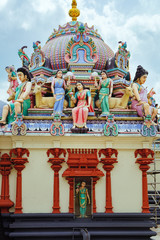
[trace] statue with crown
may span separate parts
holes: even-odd
[[[30,58],[24,51],[27,46],[19,48],[18,54],[22,61],[22,65],[17,70],[12,66],[6,67],[10,84],[8,103],[3,107],[0,123],[0,183],[1,191],[0,202],[2,230],[6,240],[37,239],[45,240],[50,239],[116,239],[148,239],[156,233],[150,229],[154,225],[148,199],[147,172],[154,161],[154,153],[152,149],[153,140],[157,139],[159,135],[158,107],[153,96],[155,92],[153,88],[149,91],[144,87],[149,73],[139,64],[135,70],[135,74],[132,78],[129,69],[129,62],[131,55],[127,48],[127,42],[120,41],[115,54],[95,29],[77,20],[80,14],[76,0],[72,0],[72,6],[69,13],[73,20],[53,31],[43,47],[38,39],[30,39],[34,50]]]

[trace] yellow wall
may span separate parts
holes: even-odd
[[[118,163],[116,163],[114,168],[111,173],[113,209],[114,212],[141,212],[142,198],[142,175],[139,169],[139,165],[135,163],[134,151],[139,148],[151,148],[152,138],[147,138],[134,136],[130,137],[129,136],[107,137],[100,137],[86,136],[78,135],[80,136],[64,137],[42,136],[35,136],[15,137],[11,136],[5,137],[0,136],[0,144],[1,154],[5,153],[9,153],[9,150],[16,147],[23,147],[30,150],[29,163],[25,164],[26,168],[22,172],[22,184],[23,190],[22,194],[23,204],[23,213],[51,213],[53,204],[53,179],[54,173],[52,169],[50,168],[51,164],[47,162],[48,158],[46,153],[49,148],[59,147],[67,149],[68,148],[95,148],[99,149],[111,147],[118,150]],[[63,162],[62,167],[59,173],[60,179],[60,204],[62,212],[68,212],[69,200],[69,186],[67,180],[61,176],[67,168],[67,164]],[[104,176],[96,183],[96,194],[97,212],[105,212],[105,187],[106,181]],[[16,170],[13,169],[10,176],[10,199],[15,202],[16,196]],[[105,173],[101,163],[97,167]],[[10,211],[14,211],[13,207]],[[65,159],[67,161],[67,155]]]

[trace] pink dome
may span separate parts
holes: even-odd
[[[68,43],[71,38],[71,37],[75,36],[79,26],[80,26],[81,22],[76,21],[72,21],[72,22],[67,23],[63,26],[59,26],[59,29],[54,31],[51,35],[42,49],[42,50],[47,58],[50,59],[52,69],[65,69],[67,68],[67,64],[65,61],[65,54],[67,46]],[[107,60],[110,58],[114,57],[114,53],[110,47],[105,43],[104,42],[100,35],[94,30],[94,26],[93,25],[90,29],[87,24],[84,24],[84,25],[86,29],[86,35],[87,35],[91,38],[92,38],[95,43],[96,46],[99,59],[96,64],[94,68],[95,69],[100,70],[104,69]]]

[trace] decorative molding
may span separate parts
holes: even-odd
[[[113,142],[106,142],[106,148],[112,148],[113,146]]]
[[[147,115],[144,120],[144,123],[143,124],[140,132],[142,136],[147,137],[152,137],[156,136],[157,132],[155,124],[154,126],[152,120],[151,115]]]
[[[146,141],[147,142],[142,142],[142,147],[145,148],[149,148],[150,147],[150,143]]]
[[[54,117],[53,122],[50,128],[50,132],[52,136],[63,136],[64,134],[64,127],[62,123],[61,118],[59,114],[55,114]]]
[[[109,114],[106,118],[107,120],[106,124],[104,126],[104,135],[107,136],[117,136],[118,134],[118,126],[114,120],[115,118],[113,114]]]
[[[13,147],[14,148],[23,148],[24,144],[24,141],[20,140],[13,140],[13,145],[12,143]]]
[[[60,148],[61,146],[61,142],[57,140],[54,140],[53,143],[53,147],[56,148]]]
[[[12,125],[12,135],[18,136],[17,135],[21,136],[19,135],[23,136],[26,135],[27,128],[25,123],[23,121],[22,113],[18,113],[20,114],[17,114],[17,117],[15,121]]]
[[[97,155],[97,149],[80,149],[76,148],[78,149],[67,149],[68,154],[68,158],[67,163],[68,167],[64,172],[62,176],[65,177],[74,177],[81,176],[96,177],[100,177],[104,176],[103,172],[98,169],[97,166],[99,162]]]

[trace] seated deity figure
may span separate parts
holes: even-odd
[[[82,128],[87,128],[86,124],[88,115],[88,113],[92,107],[91,104],[91,94],[89,90],[84,88],[86,87],[84,85],[82,82],[78,81],[76,84],[76,90],[75,97],[72,96],[71,100],[72,99],[74,103],[77,103],[77,105],[76,107],[72,109],[73,124],[73,128],[77,128],[75,127]]]
[[[55,114],[59,114],[61,116],[65,116],[65,114],[63,112],[63,108],[65,96],[65,89],[70,85],[70,81],[68,79],[67,84],[67,86],[66,86],[64,78],[63,80],[63,75],[61,70],[58,70],[54,78],[53,76],[52,79],[53,77],[52,81],[51,88],[53,95],[53,96],[55,99],[55,101],[53,111],[53,115]]]
[[[2,119],[0,120],[0,124],[4,125],[7,123],[12,123],[14,122],[17,115],[17,114],[22,113],[25,117],[28,113],[28,110],[30,107],[31,102],[30,101],[29,95],[31,91],[32,84],[31,83],[31,79],[32,75],[29,72],[25,67],[22,67],[17,69],[18,76],[21,83],[16,89],[15,99],[14,102],[4,106],[3,108],[2,115]]]
[[[101,81],[100,79],[99,86],[96,80],[95,81],[95,87],[97,87],[99,91],[99,99],[102,111],[102,115],[106,116],[109,115],[109,103],[108,99],[111,98],[113,90],[113,83],[111,79],[109,78],[107,78],[107,74],[105,70],[102,70],[101,75],[102,80]]]
[[[143,84],[145,83],[148,75],[148,73],[140,64],[137,68],[137,69],[133,82],[133,87],[132,85],[134,96],[135,96],[131,104],[131,108],[137,110],[138,115],[141,117],[148,116],[146,115],[151,115],[152,119],[153,122],[159,110],[154,107],[149,105],[148,100],[151,96],[150,97],[151,92],[150,90],[150,93],[147,93],[147,88],[144,88]]]

